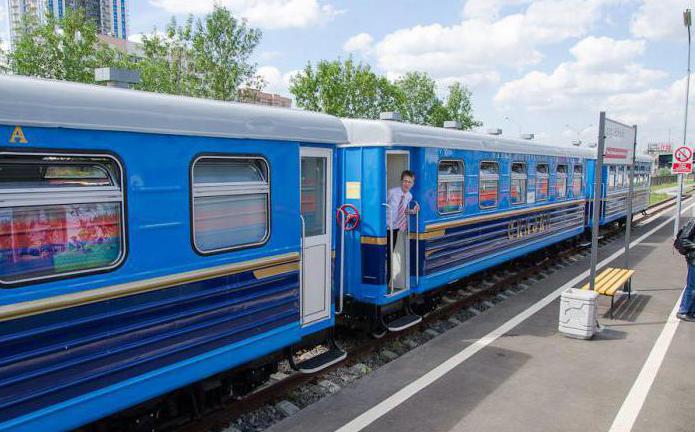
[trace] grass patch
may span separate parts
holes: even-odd
[[[667,199],[671,197],[670,195],[663,193],[653,192],[650,194],[649,205],[653,205],[666,200]]]
[[[669,188],[675,187],[679,186],[678,185],[678,182],[668,183],[657,185],[659,186],[652,185],[651,189],[652,191],[653,192]],[[691,180],[685,180],[684,183],[684,191],[687,186],[690,186],[695,185],[695,182]]]

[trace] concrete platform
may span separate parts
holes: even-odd
[[[683,258],[671,249],[672,226],[664,215],[633,230],[633,239],[640,242],[632,248],[631,259],[636,272],[632,282],[638,296],[617,300],[613,320],[608,318],[609,298],[600,298],[600,321],[605,329],[590,341],[571,339],[557,333],[559,296],[564,287],[579,286],[585,281],[589,257],[549,276],[519,295],[514,296],[386,365],[357,382],[273,426],[272,432],[343,431],[557,431],[694,431],[695,424],[695,323],[678,322],[672,316],[684,284],[686,268]],[[617,240],[601,250],[600,263],[618,266],[625,264],[620,254],[624,242]],[[665,353],[663,363],[659,361],[659,349]],[[675,334],[671,343],[668,332]]]

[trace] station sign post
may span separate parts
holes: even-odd
[[[674,225],[674,237],[676,236],[680,228],[681,211],[683,187],[683,175],[691,173],[693,170],[693,149],[686,145],[676,147],[673,151],[673,156],[672,160],[671,173],[678,176],[678,181],[677,204],[676,215]]]
[[[592,211],[592,230],[590,276],[590,287],[593,292],[595,287],[596,269],[598,258],[598,242],[600,215],[602,208],[603,198],[602,181],[604,160],[611,164],[624,165],[628,167],[629,177],[629,186],[626,207],[625,265],[629,269],[629,246],[631,238],[632,208],[633,181],[636,152],[636,135],[637,127],[628,125],[606,118],[605,112],[600,112],[597,157],[594,184],[594,191]]]

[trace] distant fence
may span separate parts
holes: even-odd
[[[675,183],[679,180],[677,175],[661,175],[659,176],[653,176],[651,179],[651,185],[657,186],[659,185],[671,183]],[[695,178],[693,173],[686,175],[686,178],[691,180]]]

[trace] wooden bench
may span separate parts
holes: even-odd
[[[594,291],[599,294],[611,297],[610,317],[613,318],[613,310],[614,298],[618,291],[628,292],[628,299],[630,298],[631,290],[631,278],[635,271],[633,270],[618,268],[613,268],[609,267],[600,272],[597,276],[595,282]],[[590,282],[582,287],[583,290],[590,290]]]

